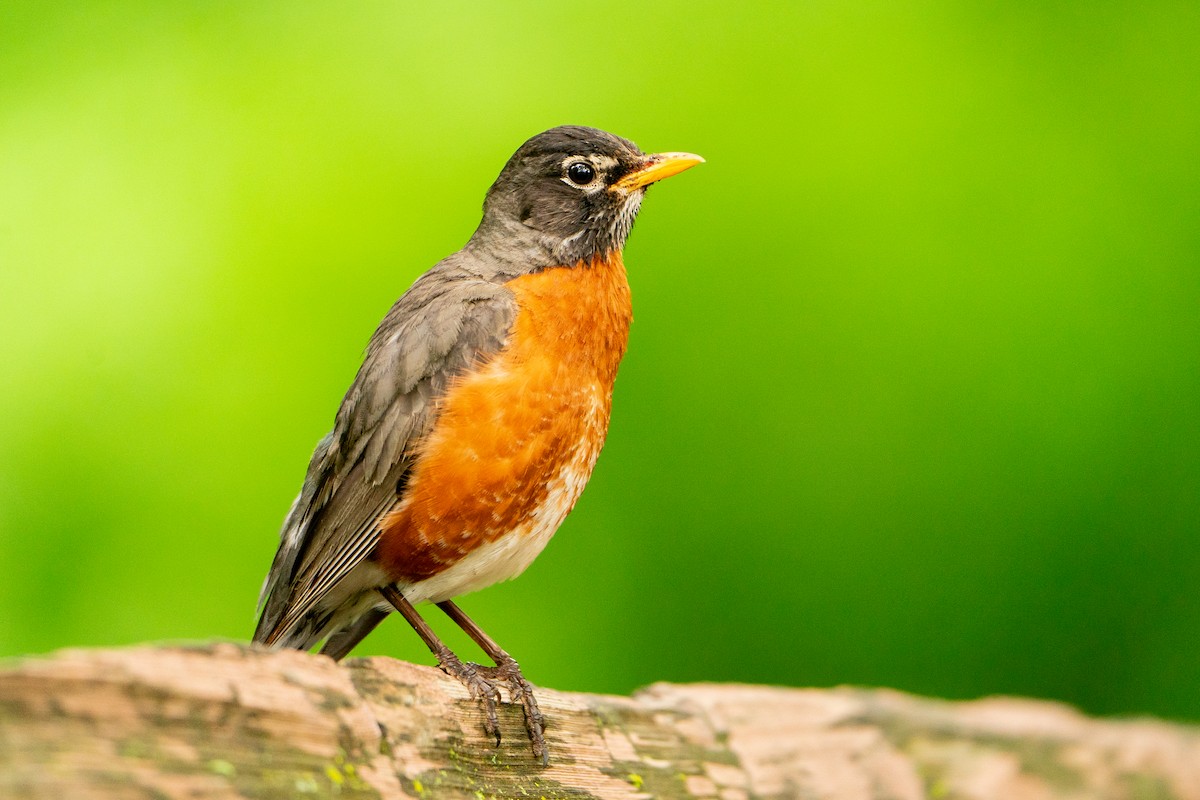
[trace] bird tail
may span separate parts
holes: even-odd
[[[347,654],[387,616],[391,609],[376,591],[369,589],[317,604],[301,614],[284,613],[273,617],[265,611],[260,618],[252,640],[271,649],[287,648],[309,650],[324,639],[326,641],[320,652],[338,661]]]

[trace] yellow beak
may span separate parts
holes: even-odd
[[[688,169],[705,161],[702,157],[694,154],[681,152],[668,152],[649,155],[641,167],[627,174],[610,187],[627,192],[642,188]]]

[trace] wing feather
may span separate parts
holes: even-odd
[[[333,431],[320,441],[311,459],[303,486],[284,522],[279,547],[260,596],[261,613],[254,641],[304,647],[314,644],[304,621],[337,584],[372,552],[379,539],[378,520],[399,501],[417,444],[433,425],[439,400],[454,377],[501,350],[516,316],[515,298],[501,285],[455,268],[453,256],[424,275],[396,302],[370,340],[364,362],[338,410]]]

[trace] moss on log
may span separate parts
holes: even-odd
[[[730,685],[653,685],[629,698],[539,690],[539,700],[548,719],[549,767],[534,760],[518,708],[502,707],[503,743],[498,747],[484,737],[481,711],[459,683],[432,669],[380,657],[337,664],[324,657],[295,652],[271,653],[224,643],[197,647],[149,646],[115,650],[69,651],[0,667],[0,798],[71,798],[592,798],[826,798],[833,800],[1092,798],[1200,800],[1200,730],[1151,720],[1094,720],[1060,704],[1008,698],[949,703],[882,689],[792,689]]]

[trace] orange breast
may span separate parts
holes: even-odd
[[[539,538],[538,550],[573,505],[591,472],[607,432],[613,382],[625,349],[631,316],[629,288],[620,254],[608,258],[522,276],[505,284],[516,295],[519,311],[505,348],[476,369],[452,382],[440,403],[435,428],[419,448],[405,499],[382,520],[382,538],[374,556],[392,579],[414,583],[435,575],[483,545],[511,533]]]

